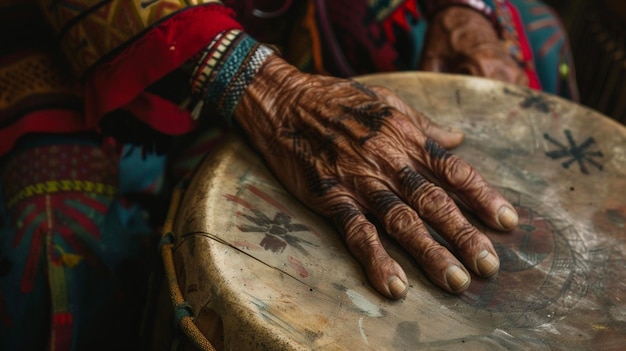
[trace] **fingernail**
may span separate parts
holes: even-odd
[[[394,276],[389,279],[388,286],[392,296],[397,297],[403,296],[406,292],[407,288],[406,284],[399,278],[396,276]]]
[[[458,266],[452,265],[447,269],[446,274],[446,279],[448,284],[453,291],[461,291],[465,289],[470,283],[470,279],[468,275],[460,268]]]
[[[499,223],[503,229],[511,229],[518,225],[518,215],[514,210],[507,206],[502,206],[498,212],[498,219]]]
[[[482,250],[477,257],[476,261],[476,265],[481,275],[487,277],[494,275],[498,271],[499,267],[499,260],[492,254],[486,250]]]

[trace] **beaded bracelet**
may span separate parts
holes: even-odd
[[[430,1],[428,6],[428,12],[431,18],[437,13],[442,11],[452,6],[463,6],[477,11],[482,14],[489,19],[496,28],[498,27],[498,23],[496,15],[493,9],[487,4],[481,0],[438,0],[436,1]]]
[[[206,47],[193,58],[182,68],[190,74],[190,82],[191,92],[190,97],[181,104],[182,108],[190,109],[193,120],[198,118],[207,106],[216,112],[227,122],[231,124],[232,115],[239,101],[258,70],[266,59],[273,53],[271,49],[259,43],[246,34],[239,30],[230,30],[221,33]]]

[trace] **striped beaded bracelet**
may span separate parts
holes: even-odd
[[[190,80],[191,92],[190,97],[180,106],[190,110],[193,119],[198,119],[205,109],[209,108],[223,118],[227,123],[231,123],[234,111],[245,90],[265,60],[272,54],[273,50],[255,40],[241,31],[236,29],[220,33],[209,45],[195,56],[183,69],[190,73]]]

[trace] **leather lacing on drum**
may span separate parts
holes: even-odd
[[[215,351],[215,349],[208,339],[202,334],[194,322],[193,317],[193,312],[190,304],[185,301],[179,286],[173,260],[173,250],[176,240],[176,236],[172,230],[175,217],[178,211],[184,190],[184,186],[179,186],[174,191],[171,202],[163,228],[163,233],[159,245],[164,267],[165,278],[173,305],[174,309],[175,324],[199,350]]]

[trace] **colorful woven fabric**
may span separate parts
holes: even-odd
[[[178,104],[149,92],[148,88],[179,68],[201,50],[206,47],[217,34],[226,30],[242,28],[232,17],[232,11],[219,5],[210,4],[191,7],[165,19],[135,40],[131,46],[127,46],[112,59],[97,65],[95,69],[87,76],[85,83],[85,113],[88,123],[97,122],[104,116],[118,109],[123,109],[158,131],[169,134],[184,134],[195,128],[196,124],[190,117],[189,111],[180,108]],[[181,85],[181,90],[189,87]]]
[[[120,49],[135,37],[167,17],[188,7],[212,3],[221,3],[217,0],[197,0],[193,1],[171,0],[138,1],[118,0],[102,1],[86,0],[40,0],[45,16],[61,39],[60,43],[77,75],[82,75],[97,62],[106,58],[112,52]]]
[[[219,32],[241,27],[233,18],[233,12],[214,1],[170,1],[163,0],[146,2],[132,1],[50,1],[41,5],[44,12],[57,21],[56,28],[66,50],[68,61],[80,69],[90,69],[81,86],[68,73],[58,69],[61,65],[40,65],[33,73],[20,69],[18,74],[25,77],[16,82],[0,75],[0,86],[7,87],[0,92],[0,155],[9,150],[18,138],[26,133],[41,132],[66,133],[95,130],[103,117],[118,109],[127,110],[137,118],[158,131],[170,134],[182,134],[190,131],[197,125],[191,120],[189,112],[179,108],[177,104],[148,92],[148,87],[179,67],[207,45]],[[7,3],[0,2],[0,9],[16,16],[37,16],[37,11],[23,4],[15,4],[6,11]],[[21,28],[26,39],[38,49],[50,49],[51,39],[44,35],[30,39],[32,27]],[[61,85],[50,79],[50,85],[55,91],[34,88],[31,83],[40,80],[47,71],[55,73],[46,75],[69,84]],[[0,32],[0,40],[21,50],[25,43],[14,39],[15,31],[10,28]],[[0,69],[13,70],[9,61],[14,60],[19,65],[24,65],[11,47],[5,48],[10,54],[0,59]],[[29,104],[15,106],[19,101],[5,99],[11,91],[20,92],[19,100]],[[45,101],[44,94],[55,101],[54,110],[35,104]],[[87,33],[76,36],[71,35],[70,27]],[[22,113],[14,113],[21,106],[28,106]],[[38,75],[36,79],[27,78],[28,73]],[[58,108],[70,106],[65,112]],[[15,83],[24,84],[16,89]],[[27,23],[42,21],[32,21],[27,17]],[[18,25],[20,20],[11,20]]]
[[[8,151],[26,131],[35,132],[50,132],[65,133],[92,129],[94,126],[88,127],[80,113],[82,106],[83,99],[79,85],[69,78],[54,59],[52,53],[39,50],[20,50],[0,59],[0,156]]]
[[[13,157],[4,165],[5,171],[2,175],[2,183],[5,184],[4,191],[4,197],[7,208],[11,208],[22,200],[45,195],[60,194],[68,192],[78,192],[90,194],[97,194],[112,198],[116,196],[117,172],[117,164],[109,161],[100,149],[80,145],[66,146],[53,145],[26,150]]]
[[[118,186],[118,170],[124,162],[117,154],[97,146],[93,139],[47,137],[39,140],[40,145],[13,152],[3,164],[1,189],[5,200],[0,207],[0,336],[3,350],[61,350],[118,347],[119,343],[136,339],[140,311],[136,307],[142,303],[147,274],[152,267],[156,239],[141,207],[119,197]],[[18,199],[9,206],[5,206],[7,198],[22,193],[23,189],[42,183],[66,185],[61,191],[40,191]],[[136,173],[147,168],[136,160],[132,160]],[[106,191],[99,191],[98,186],[72,186],[77,184],[101,184]],[[154,178],[144,173],[147,178]]]

